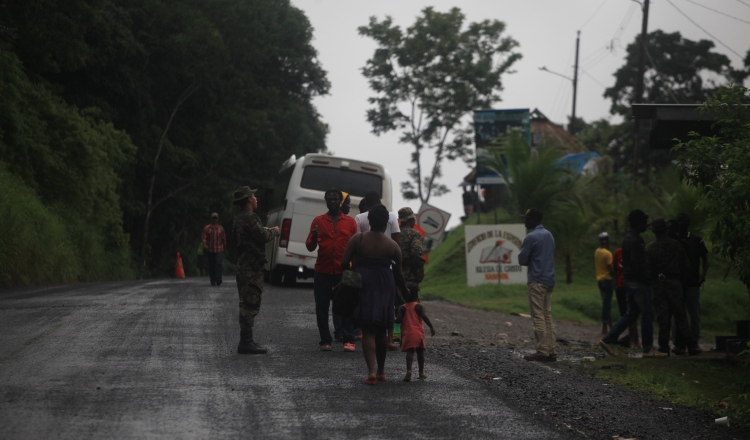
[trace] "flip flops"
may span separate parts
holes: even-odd
[[[371,378],[366,378],[368,379],[364,380],[364,384],[369,385],[376,385],[377,383],[377,379]]]
[[[419,374],[418,379],[421,380],[425,380],[427,377],[427,375],[423,373],[421,374]]]

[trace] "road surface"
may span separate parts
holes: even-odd
[[[389,383],[365,386],[366,369],[359,344],[355,353],[347,353],[337,344],[332,352],[319,352],[311,285],[293,288],[267,287],[255,329],[256,339],[269,347],[268,355],[236,355],[239,334],[236,283],[229,277],[221,287],[211,287],[205,277],[180,280],[152,280],[21,289],[0,292],[0,439],[59,438],[224,438],[340,439],[465,438],[559,439],[571,438],[534,414],[517,410],[500,392],[451,368],[446,360],[430,356],[428,335],[427,381],[400,382],[405,370],[404,353],[390,351],[386,367]]]

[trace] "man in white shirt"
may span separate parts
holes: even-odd
[[[398,222],[398,217],[396,213],[389,211],[389,219],[385,234],[393,239],[393,240],[398,242],[398,239],[401,233]],[[366,232],[370,231],[370,228],[367,210],[355,216],[355,220],[357,227],[357,232]],[[376,191],[371,191],[365,195],[364,200],[368,210],[376,206],[381,204],[380,196]]]

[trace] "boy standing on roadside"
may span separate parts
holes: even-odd
[[[611,307],[613,292],[613,258],[612,254],[609,250],[610,240],[607,232],[603,232],[599,234],[600,247],[595,252],[595,271],[602,302],[602,336],[606,335],[608,331],[612,327],[611,312]]]

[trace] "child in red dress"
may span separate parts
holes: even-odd
[[[424,372],[424,351],[426,347],[425,343],[424,324],[426,322],[430,329],[431,336],[435,336],[435,330],[431,322],[425,313],[424,308],[418,301],[419,285],[414,283],[407,283],[408,292],[404,297],[405,303],[399,307],[396,318],[394,322],[401,324],[401,351],[407,353],[406,359],[407,371],[403,381],[407,382],[411,381],[413,358],[416,350],[419,369],[419,379],[426,379],[426,375]]]

